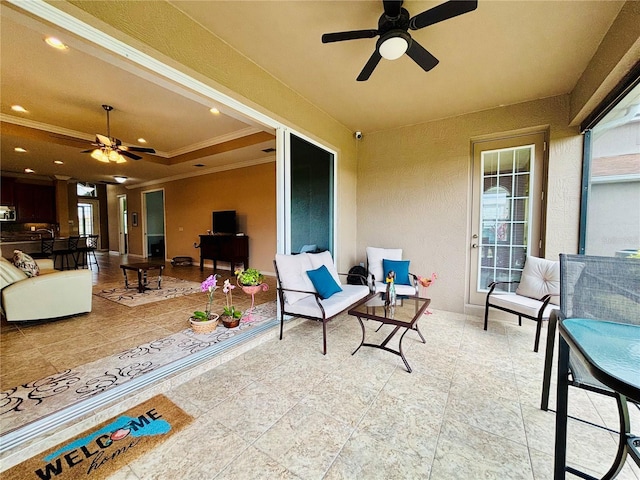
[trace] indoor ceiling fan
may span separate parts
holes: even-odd
[[[402,7],[403,0],[383,0],[384,12],[379,19],[377,29],[359,30],[323,34],[322,43],[327,43],[380,36],[376,44],[376,48],[357,78],[357,81],[366,81],[370,76],[382,57],[393,61],[405,53],[425,71],[429,71],[437,65],[439,60],[412,38],[408,30],[417,30],[477,9],[477,0],[451,0],[411,17],[408,11]]]
[[[98,148],[83,151],[82,153],[91,153],[91,157],[99,161],[107,163],[111,162],[118,163],[122,163],[126,162],[125,157],[135,160],[139,160],[143,157],[130,152],[138,152],[156,154],[155,150],[151,148],[130,146],[122,145],[121,140],[111,136],[110,131],[110,112],[115,109],[109,105],[101,105],[106,112],[107,116],[107,136],[96,134],[96,142],[91,144]]]

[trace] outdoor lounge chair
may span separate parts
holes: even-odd
[[[541,332],[542,322],[550,316],[553,309],[557,308],[557,304],[559,300],[559,291],[560,279],[558,262],[535,257],[527,256],[520,280],[509,282],[492,282],[487,293],[484,320],[484,330],[487,330],[488,322],[489,308],[493,308],[517,315],[521,326],[523,317],[537,322],[536,333],[534,344],[534,351],[538,352]],[[519,284],[514,294],[499,289],[509,284]]]

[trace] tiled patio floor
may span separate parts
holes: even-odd
[[[360,328],[356,320],[344,315],[332,322],[328,339],[328,356],[321,355],[321,325],[307,321],[285,333],[283,341],[273,339],[165,393],[198,421],[114,475],[111,479],[187,478],[191,479],[288,478],[313,479],[552,479],[555,413],[539,410],[543,354],[532,352],[534,322],[518,327],[516,321],[491,321],[489,332],[483,331],[480,318],[439,311],[420,320],[428,344],[422,344],[409,332],[403,344],[414,373],[407,373],[398,356],[365,347],[354,356],[350,354],[360,341]],[[569,420],[568,458],[572,464],[596,475],[606,472],[615,452],[615,439],[611,433]],[[570,413],[617,429],[616,404],[610,399],[571,388]],[[619,478],[638,480],[640,470],[629,460]],[[633,410],[633,426],[640,425],[638,411]],[[377,324],[367,326],[373,331]]]

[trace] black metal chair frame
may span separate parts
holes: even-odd
[[[323,328],[323,354],[326,355],[327,349],[327,343],[326,326],[327,322],[353,307],[356,302],[341,311],[330,317],[327,317],[321,302],[321,296],[316,292],[306,291],[283,288],[280,279],[277,263],[274,259],[273,263],[276,275],[276,287],[280,304],[280,334],[279,339],[282,340],[283,336],[284,320],[284,316],[288,315],[322,322]],[[306,293],[307,294],[313,295],[321,313],[321,317],[308,316],[297,313],[290,313],[286,311],[286,306],[287,304],[284,297],[284,292]],[[357,274],[339,273],[339,275],[350,276],[358,276]],[[363,277],[364,281],[366,286],[366,278]]]
[[[84,237],[85,241],[85,246],[78,247],[78,266],[86,267],[90,269],[92,264],[96,265],[96,266],[99,271],[99,267],[95,253],[98,243],[99,235],[95,234],[91,234]],[[92,262],[91,257],[94,257]]]
[[[77,269],[78,265],[78,245],[80,238],[79,236],[69,236],[67,242],[67,248],[65,249],[56,250],[54,249],[52,253],[53,255],[54,269],[55,267],[57,258],[61,256],[60,270],[65,270],[65,264],[66,262],[67,269],[71,269],[71,265],[69,261],[69,255],[73,260],[73,269]]]
[[[518,325],[522,327],[522,317],[535,321],[537,322],[534,346],[534,352],[538,352],[541,333],[541,329],[544,318],[544,313],[552,298],[558,296],[558,294],[548,294],[538,300],[542,303],[536,316],[531,316],[517,311],[493,304],[490,302],[491,296],[497,286],[508,284],[517,284],[521,282],[517,281],[499,281],[490,283],[485,305],[484,324],[484,330],[486,331],[488,327],[488,316],[490,307],[513,314],[518,316]]]
[[[41,252],[31,254],[32,258],[37,259],[47,259],[53,257],[54,245],[55,240],[53,237],[41,238]]]

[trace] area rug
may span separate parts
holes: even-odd
[[[153,288],[142,293],[139,293],[136,288],[125,289],[122,284],[116,285],[111,285],[106,288],[96,289],[93,293],[98,296],[129,307],[135,307],[146,304],[188,295],[201,291],[200,283],[188,281],[168,276],[163,276],[160,289]],[[154,278],[151,283],[152,287],[156,283]]]
[[[190,329],[186,329],[173,335],[140,345],[117,354],[20,385],[4,391],[0,392],[0,432],[7,432],[13,430],[68,406],[106,391],[168,364],[238,336],[251,329],[271,321],[276,325],[276,302],[269,302],[256,306],[250,316],[245,313],[238,327],[228,329],[220,324],[215,331],[207,334],[196,334]]]
[[[194,419],[163,395],[158,395],[128,410],[119,416],[106,421],[61,444],[31,458],[9,469],[1,474],[3,480],[49,479],[71,480],[82,479],[105,479],[141,455],[150,450],[189,424]]]

